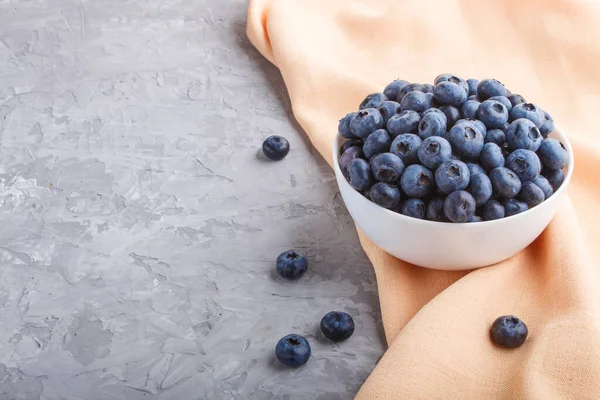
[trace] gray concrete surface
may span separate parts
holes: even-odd
[[[312,149],[291,118],[289,102],[279,72],[260,57],[244,37],[246,0],[0,0],[0,399],[158,399],[162,400],[227,399],[351,399],[383,352],[375,279],[337,190],[331,171]],[[308,336],[314,351],[309,363],[296,371],[280,367],[272,354],[277,339],[292,331]],[[319,318],[332,309],[349,311],[358,323],[355,335],[346,344],[332,344],[318,335]],[[275,256],[289,248],[298,248],[310,255],[310,272],[298,283],[282,282],[273,271]],[[278,163],[263,161],[257,152],[264,137],[276,133],[289,137],[293,149],[287,159]]]

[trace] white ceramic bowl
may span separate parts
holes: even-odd
[[[533,242],[547,226],[561,204],[572,176],[574,163],[574,157],[572,147],[568,139],[560,129],[556,127],[550,137],[555,137],[565,145],[569,154],[569,162],[565,170],[565,180],[561,187],[547,200],[526,212],[499,220],[460,224],[436,222],[411,218],[391,211],[379,206],[365,198],[348,183],[342,173],[339,164],[339,148],[344,139],[337,135],[333,148],[334,169],[339,188],[347,208],[358,227],[376,244],[387,252],[402,260],[423,267],[446,270],[460,270],[477,268],[492,265],[513,256]]]

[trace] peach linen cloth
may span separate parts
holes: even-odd
[[[280,69],[287,87],[295,116],[318,151],[331,164],[331,148],[340,118],[357,107],[366,94],[378,91],[395,78],[430,84],[438,74],[449,72],[465,78],[497,78],[513,91],[546,109],[571,139],[575,153],[575,172],[566,199],[549,227],[530,247],[503,263],[471,272],[446,272],[414,267],[385,253],[359,232],[361,242],[376,271],[385,334],[389,348],[357,395],[358,399],[600,399],[600,2],[592,0],[413,0],[250,0],[247,34],[256,48]],[[514,313],[529,325],[529,338],[521,348],[511,350],[494,347],[489,337],[489,327],[497,316]]]

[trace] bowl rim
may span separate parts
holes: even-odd
[[[339,179],[344,176],[339,165],[339,151],[341,144],[347,139],[336,133],[333,143],[332,156],[336,179],[338,185],[345,185],[361,198],[363,201],[368,202],[376,206],[385,213],[389,213],[390,217],[399,218],[408,222],[430,224],[433,226],[472,226],[474,230],[475,227],[488,226],[495,224],[500,224],[509,219],[525,218],[529,215],[545,205],[550,201],[554,201],[561,198],[566,191],[572,177],[575,164],[573,148],[570,141],[565,133],[556,123],[553,130],[548,136],[555,134],[559,136],[558,140],[565,145],[569,156],[569,159],[566,167],[567,169],[563,183],[556,192],[554,192],[550,198],[545,200],[537,206],[521,213],[495,220],[472,223],[466,222],[460,223],[433,221],[409,217],[391,210],[385,208],[367,199],[349,184],[346,179]]]

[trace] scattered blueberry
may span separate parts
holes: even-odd
[[[511,315],[506,316],[501,316],[494,321],[491,327],[490,331],[493,341],[498,345],[508,348],[516,348],[521,346],[525,341],[528,335],[528,328],[520,319]]]
[[[445,114],[438,112],[430,112],[422,116],[418,126],[418,134],[421,139],[425,139],[432,136],[439,136],[443,135],[446,131],[447,121]]]
[[[477,87],[479,83],[479,80],[475,79],[467,79],[467,82],[469,90],[469,96],[473,95],[477,95]]]
[[[488,176],[484,174],[478,174],[471,177],[469,186],[466,190],[474,197],[477,207],[483,206],[491,197],[493,193],[493,190],[491,182]]]
[[[541,171],[541,165],[539,157],[532,151],[524,149],[517,149],[508,156],[506,160],[506,167],[514,172],[522,182],[535,180]]]
[[[351,161],[357,158],[361,158],[364,156],[363,152],[361,148],[357,146],[352,146],[345,151],[340,158],[340,168],[343,174],[347,177],[348,167]]]
[[[564,181],[565,177],[563,171],[561,170],[556,170],[544,169],[542,172],[543,175],[548,181],[552,186],[555,192],[557,191]]]
[[[505,133],[500,129],[491,129],[493,130],[488,130],[484,140],[485,143],[494,143],[500,146],[506,142],[506,140]]]
[[[543,175],[539,175],[536,179],[533,180],[533,183],[536,185],[543,191],[545,199],[547,199],[552,196],[554,190],[552,186],[548,180]]]
[[[370,161],[370,165],[373,175],[377,181],[393,184],[398,184],[405,167],[402,159],[395,154],[391,153],[383,153],[376,156]]]
[[[525,149],[535,151],[539,149],[543,138],[539,130],[532,121],[524,118],[520,118],[511,123],[506,134],[506,139],[510,149],[512,150],[521,149]]]
[[[486,143],[483,147],[480,156],[481,164],[485,170],[490,171],[498,167],[503,167],[505,164],[505,159],[501,148],[497,144],[493,143]]]
[[[545,138],[542,142],[537,152],[538,155],[545,167],[552,170],[556,170],[564,168],[568,162],[568,152],[562,143],[556,139],[552,138]]]
[[[467,157],[478,157],[484,144],[484,140],[482,132],[475,125],[463,123],[453,126],[447,134],[446,138],[450,143],[455,152],[459,155]]]
[[[470,173],[466,164],[461,161],[455,160],[450,160],[442,163],[437,169],[435,173],[435,181],[437,185],[444,193],[448,194],[457,190],[461,190],[467,188],[470,178]]]
[[[544,116],[545,118],[543,123],[541,127],[540,128],[540,132],[545,139],[554,129],[554,121],[552,117],[546,112],[544,110]]]
[[[351,112],[346,115],[346,116],[339,120],[338,129],[338,133],[345,138],[349,139],[356,138],[356,136],[351,132],[350,127],[350,121],[356,116],[357,112]]]
[[[371,185],[372,181],[372,175],[368,161],[358,158],[354,158],[348,165],[347,173],[348,175],[348,180],[352,187],[360,191],[367,189]]]
[[[386,97],[391,100],[396,100],[401,90],[408,85],[409,85],[409,81],[401,80],[397,79],[392,82],[386,86],[383,92]]]
[[[415,111],[407,110],[393,116],[387,121],[387,129],[391,135],[396,136],[406,133],[416,133],[421,116]]]
[[[382,116],[383,117],[384,125],[387,124],[388,120],[393,116],[401,112],[400,104],[396,102],[392,101],[384,101],[378,108],[378,110]]]
[[[475,199],[467,192],[463,190],[459,190],[448,195],[444,202],[444,213],[449,220],[456,223],[464,223],[470,220],[475,215],[476,205]]]
[[[298,367],[305,364],[309,360],[311,353],[311,349],[309,343],[304,337],[296,334],[290,334],[280,339],[276,345],[275,352],[277,359],[283,364],[290,367]]]
[[[523,182],[521,190],[519,194],[519,198],[527,203],[528,208],[532,208],[542,203],[545,199],[544,193],[541,188],[532,182]]]
[[[412,164],[406,168],[401,178],[400,183],[403,192],[409,197],[419,198],[427,196],[433,189],[435,181],[432,172],[424,166],[416,164]]]
[[[478,85],[477,89],[477,93],[479,98],[484,101],[492,97],[497,96],[507,96],[507,92],[506,89],[502,83],[494,79],[486,79],[481,81]]]
[[[447,125],[448,129],[454,126],[455,122],[461,119],[461,114],[458,108],[454,107],[455,106],[443,105],[445,106],[440,106],[439,109],[441,111],[446,115],[447,119]]]
[[[422,143],[422,140],[415,134],[406,133],[397,136],[392,142],[390,148],[390,152],[395,154],[399,156],[402,160],[406,166],[417,163],[419,161],[418,156],[418,150]]]
[[[504,201],[503,204],[505,209],[505,213],[506,217],[512,216],[526,211],[528,210],[528,206],[526,202],[517,200],[517,199],[512,198]]]
[[[452,153],[452,149],[450,143],[444,138],[437,136],[433,136],[425,139],[418,149],[418,157],[421,163],[428,168],[435,169],[442,163],[451,159]]]
[[[486,172],[480,164],[470,162],[466,164],[468,168],[471,176],[478,174],[482,174],[486,175]]]
[[[387,130],[383,129],[378,129],[369,135],[364,141],[363,150],[365,157],[369,159],[380,153],[386,152],[389,150],[392,140]]]
[[[411,198],[404,202],[401,209],[402,214],[413,218],[422,219],[426,219],[426,207],[425,203],[422,199],[416,198]]]
[[[454,106],[459,107],[467,100],[468,95],[464,88],[458,84],[450,81],[445,81],[437,84],[434,89],[434,98],[437,103],[443,105],[450,105]]]
[[[389,99],[382,93],[372,93],[367,96],[359,106],[359,110],[362,110],[372,108],[379,108],[383,102],[387,101]]]
[[[477,112],[481,104],[479,101],[475,100],[468,100],[463,104],[461,108],[461,112],[462,118],[475,118],[477,114]]]
[[[265,156],[272,160],[277,161],[282,160],[289,153],[290,147],[288,140],[280,136],[274,135],[264,140],[262,146],[262,150]]]
[[[530,103],[521,103],[514,106],[510,111],[510,122],[523,118],[528,119],[534,123],[538,129],[542,126],[545,121],[545,116],[543,112],[539,107],[534,104]]]
[[[450,222],[447,218],[444,213],[444,198],[435,197],[428,202],[426,216],[428,220],[440,222]]]
[[[402,100],[400,104],[403,111],[408,110],[416,111],[420,113],[430,108],[434,96],[430,93],[424,93],[420,91],[413,91],[407,93]]]
[[[374,131],[383,127],[383,118],[378,110],[374,108],[370,108],[359,111],[351,120],[350,123],[350,129],[352,133],[356,136],[360,138],[365,138],[369,136]]]
[[[492,170],[489,177],[491,181],[494,192],[506,198],[511,198],[516,196],[519,192],[522,186],[521,182],[515,173],[508,168],[500,167]]]
[[[326,314],[322,319],[320,325],[321,330],[325,337],[333,341],[342,341],[351,337],[354,332],[355,327],[353,319],[348,313],[333,311]]]
[[[297,280],[308,270],[308,259],[301,253],[294,250],[289,250],[282,253],[277,257],[276,266],[277,273],[282,277],[288,280]]]
[[[343,142],[339,150],[339,154],[342,155],[348,148],[356,146],[362,148],[363,142],[361,139],[351,139]]]
[[[485,203],[482,209],[482,216],[484,220],[488,221],[505,218],[505,211],[504,207],[501,203],[496,200],[490,200]]]
[[[400,190],[395,186],[382,182],[376,182],[369,190],[369,196],[372,201],[376,204],[388,209],[393,209],[400,204],[401,196]]]
[[[498,101],[491,100],[487,100],[482,103],[478,109],[477,114],[478,119],[485,124],[486,128],[491,129],[497,129],[503,127],[508,120],[509,114],[508,110],[505,105]]]
[[[516,104],[526,103],[526,100],[521,95],[517,94],[512,94],[507,97],[511,103],[513,108],[514,106],[518,105]]]

